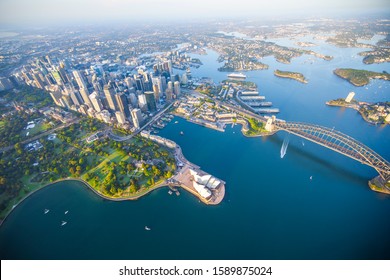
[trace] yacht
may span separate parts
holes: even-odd
[[[150,231],[152,229],[147,226],[145,226],[145,230]]]
[[[65,214],[69,213],[68,212],[68,211],[69,210],[65,211]]]
[[[44,214],[47,214],[50,210],[49,209],[45,209],[44,212]]]
[[[62,221],[61,226],[63,226],[67,224],[67,222],[66,221]]]

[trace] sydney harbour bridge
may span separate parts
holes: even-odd
[[[259,115],[244,109],[229,105],[223,104],[227,108],[236,112],[256,119],[264,123],[265,123],[265,129],[270,132],[275,132],[279,130],[283,130],[335,151],[374,168],[379,174],[385,183],[390,181],[390,163],[376,152],[362,143],[347,135],[333,129],[313,124],[294,122],[279,120],[274,117],[268,118]]]

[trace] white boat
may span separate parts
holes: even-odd
[[[150,231],[152,229],[150,228],[146,226],[145,225],[145,230]]]
[[[61,226],[63,226],[67,224],[67,222],[66,221],[62,221]]]
[[[67,211],[69,210],[65,211],[65,215],[69,212]]]
[[[310,176],[310,180],[312,180],[313,176]]]
[[[246,79],[246,75],[242,73],[233,73],[226,75],[229,77],[227,78],[234,79]]]
[[[49,209],[45,209],[44,212],[44,214],[47,214],[50,210]]]
[[[180,135],[184,135],[184,132],[182,131],[181,130]]]
[[[176,124],[179,122],[177,121],[173,122]]]

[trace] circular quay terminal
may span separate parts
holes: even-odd
[[[243,1],[115,0],[1,0],[0,5],[0,254],[3,279],[186,279],[331,279],[387,279],[390,271],[390,3],[381,0]]]

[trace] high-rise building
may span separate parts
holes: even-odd
[[[126,95],[123,93],[117,93],[115,96],[119,111],[123,113],[127,119],[128,117],[129,119],[130,115],[129,106]]]
[[[176,81],[174,83],[174,94],[177,96],[181,95],[180,94],[180,82]]]
[[[134,127],[137,128],[137,129],[141,127],[143,123],[143,119],[141,111],[138,109],[133,109],[131,112],[131,114],[133,122]]]
[[[173,85],[172,81],[169,81],[167,86],[167,90],[168,88],[173,94]]]
[[[92,104],[89,98],[89,93],[87,88],[80,88],[80,90],[79,91],[85,104],[86,104],[90,107],[92,107]]]
[[[146,97],[145,94],[139,94],[138,96],[138,100],[139,106],[142,111],[146,111],[148,110]]]
[[[181,84],[186,85],[188,84],[188,78],[186,73],[183,73],[181,80]]]
[[[159,100],[160,98],[160,92],[158,87],[155,83],[153,86],[153,90],[154,94],[156,100]]]
[[[88,88],[84,78],[81,73],[81,72],[77,70],[73,70],[73,72],[72,72],[75,79],[80,89],[83,88],[87,89]]]
[[[100,112],[104,109],[101,101],[97,93],[95,92],[93,92],[89,97],[93,106],[93,107],[95,111]]]
[[[146,101],[148,110],[151,112],[155,112],[157,110],[156,103],[154,95],[154,92],[150,91],[146,91],[148,92],[145,92]]]
[[[107,83],[109,84],[104,86],[104,90],[105,96],[109,106],[109,110],[110,109],[114,111],[116,111],[118,110],[117,101],[116,103],[115,93],[116,95],[114,88],[113,88],[111,83]]]
[[[124,124],[126,121],[125,115],[120,111],[116,111],[115,114],[117,121],[120,124]]]

